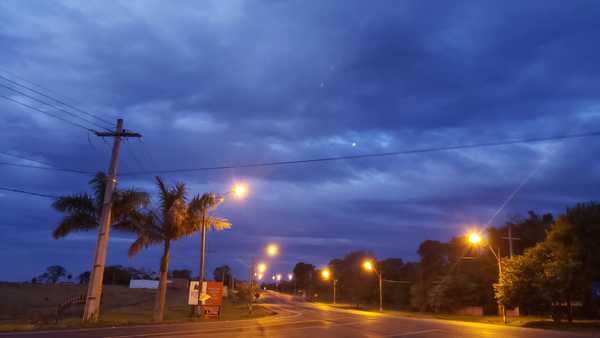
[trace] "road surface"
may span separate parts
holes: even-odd
[[[218,338],[233,337],[307,338],[350,337],[389,338],[398,337],[431,338],[473,338],[478,337],[519,338],[557,338],[600,337],[600,333],[574,334],[576,333],[509,327],[497,325],[399,317],[391,315],[348,310],[334,309],[328,306],[295,301],[289,296],[273,293],[269,293],[263,302],[275,310],[280,314],[271,317],[249,320],[175,324],[131,326],[106,328],[0,334],[0,338],[76,338],[167,338],[171,337],[198,338],[214,337]]]

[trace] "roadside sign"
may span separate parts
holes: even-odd
[[[189,282],[188,291],[188,305],[198,305],[198,281],[191,281]]]
[[[220,282],[216,282],[210,281],[208,282],[204,282],[203,288],[203,292],[205,292],[209,297],[203,303],[203,305],[212,306],[219,306],[222,304],[223,290],[223,284]]]
[[[199,285],[198,281],[190,281],[188,291],[188,305],[198,305],[198,300],[200,297],[201,305],[212,306],[219,306],[222,304],[223,288],[223,284],[220,282],[206,282],[206,281],[202,283],[202,288],[199,295]]]

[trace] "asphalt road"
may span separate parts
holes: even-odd
[[[288,296],[271,293],[265,298],[264,302],[278,311],[279,315],[253,320],[228,321],[180,324],[150,325],[89,329],[1,334],[0,338],[48,338],[52,337],[63,338],[151,338],[184,337],[188,338],[201,337],[248,337],[297,338],[358,337],[381,338],[385,337],[450,338],[496,337],[501,338],[555,338],[600,337],[600,333],[574,334],[576,333],[510,327],[495,325],[397,317],[391,315],[335,309],[322,305],[294,301]]]

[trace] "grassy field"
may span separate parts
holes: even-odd
[[[65,317],[59,323],[55,323],[56,306],[69,297],[85,294],[86,290],[85,286],[73,285],[48,285],[34,284],[0,283],[0,331],[66,328],[89,326],[107,326],[151,323],[152,311],[154,303],[155,291],[143,289],[130,289],[125,286],[105,285],[100,321],[92,325],[83,325],[80,320],[83,308],[81,304],[71,308],[65,313]],[[165,316],[165,322],[175,322],[198,321],[201,319],[190,316],[190,308],[187,304],[187,290],[171,290],[167,291],[167,308]],[[224,299],[221,320],[248,319],[246,304],[237,304]],[[273,313],[267,309],[256,305],[251,318],[263,317]]]

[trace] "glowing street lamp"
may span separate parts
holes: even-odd
[[[288,281],[291,281],[293,278],[293,273],[292,275],[291,273],[287,275],[288,279]]]
[[[234,185],[231,191],[232,194],[237,198],[242,198],[246,196],[248,192],[248,189],[246,184],[240,183],[238,183]]]
[[[331,278],[334,276],[333,275],[329,268],[324,268],[326,269],[321,270],[321,275],[324,280],[327,281],[330,279],[332,279],[333,292],[333,303],[335,306],[336,302],[336,289],[337,279],[335,278]]]
[[[482,240],[481,236],[476,232],[472,232],[472,233],[468,235],[468,241],[473,245],[478,245]]]
[[[377,274],[379,282],[379,312],[383,311],[382,302],[382,274],[380,270],[376,267],[376,263],[369,259],[364,261],[362,265],[364,270],[368,271],[369,272],[374,272]]]
[[[265,263],[259,263],[257,266],[257,271],[260,273],[264,273],[266,271],[267,267]]]
[[[269,244],[266,248],[266,252],[268,256],[273,257],[277,255],[279,251],[278,245],[276,244]]]
[[[373,271],[374,269],[373,262],[370,260],[365,260],[363,263],[363,268],[367,271]]]

